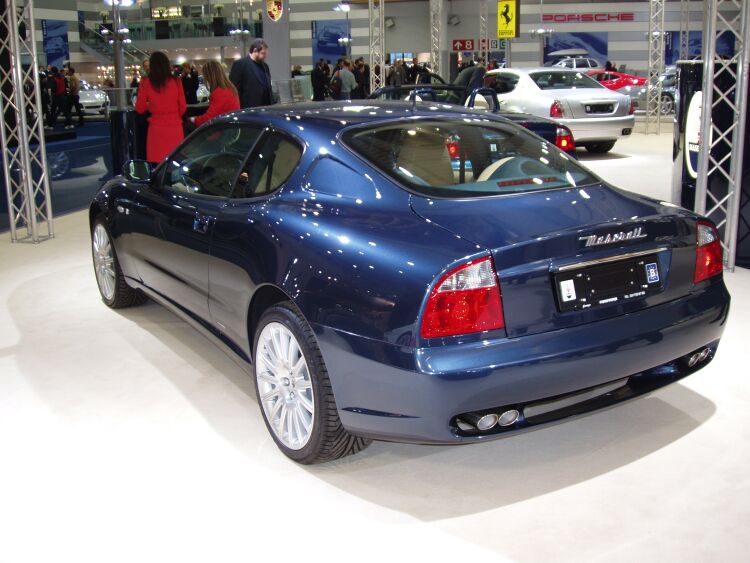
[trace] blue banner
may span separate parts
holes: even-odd
[[[666,33],[665,42],[665,64],[670,65],[675,64],[679,58],[680,39],[678,31],[670,31]],[[726,32],[718,36],[716,42],[716,53],[720,56],[730,57],[734,55],[735,49],[735,38],[734,34]],[[690,31],[688,35],[688,59],[694,59],[700,57],[702,53],[702,31]]]
[[[68,25],[67,21],[59,20],[50,20],[42,19],[41,22],[43,38],[43,49],[45,53],[48,65],[52,65],[61,68],[65,61],[69,60],[68,29]]]
[[[603,68],[608,58],[608,32],[583,32],[561,33],[555,32],[545,41],[544,56],[545,63],[549,60],[548,54],[555,51],[571,49],[582,49],[587,51],[589,57],[597,60]]]
[[[350,26],[348,21],[344,20],[321,20],[312,22],[312,64],[315,65],[321,58],[335,64],[337,59],[346,56],[346,45],[339,42],[339,39],[350,37]]]

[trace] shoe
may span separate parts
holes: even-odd
[[[54,127],[50,126],[45,126],[44,129],[46,131],[53,131],[54,129]]]
[[[63,128],[67,129],[65,130],[72,129],[75,127],[72,124],[71,125],[67,125]]]

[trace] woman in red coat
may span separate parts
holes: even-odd
[[[182,85],[180,81],[172,76],[169,60],[164,53],[157,51],[150,56],[149,75],[140,82],[135,109],[139,113],[150,112],[147,140],[147,161],[154,163],[160,163],[184,138],[182,117],[186,109],[186,102]]]
[[[225,71],[221,64],[216,61],[209,61],[202,68],[203,75],[206,82],[211,93],[209,106],[206,112],[202,115],[189,118],[197,127],[219,115],[241,109],[238,93],[233,83],[229,80]]]

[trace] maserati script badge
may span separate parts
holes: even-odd
[[[601,235],[592,235],[581,237],[578,239],[585,242],[585,247],[589,247],[609,244],[617,242],[646,238],[646,234],[643,227],[639,226],[629,231],[623,231]]]

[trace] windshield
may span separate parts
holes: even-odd
[[[582,72],[541,71],[529,73],[529,75],[539,88],[543,90],[586,88],[604,88],[600,84]]]
[[[400,122],[353,128],[344,132],[342,139],[345,144],[376,167],[418,193],[429,196],[463,198],[581,186],[597,182],[596,178],[557,148],[515,126],[486,120],[464,118],[460,120],[432,120]]]

